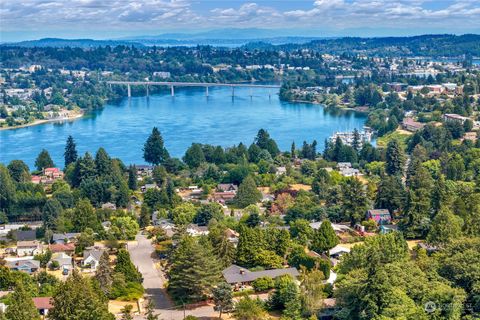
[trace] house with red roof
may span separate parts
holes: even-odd
[[[36,297],[32,298],[34,304],[40,315],[44,317],[48,315],[48,311],[53,308],[53,301],[52,297]]]
[[[59,243],[49,244],[48,247],[51,252],[54,253],[64,252],[68,254],[72,254],[75,250],[75,244],[72,242],[68,242],[70,243]]]

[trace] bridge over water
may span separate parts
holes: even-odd
[[[131,97],[131,86],[146,86],[146,92],[149,97],[149,86],[165,86],[170,87],[172,98],[175,94],[175,87],[203,87],[206,89],[205,93],[208,98],[209,92],[209,87],[230,87],[232,90],[232,98],[235,94],[235,87],[259,88],[277,89],[281,87],[280,85],[267,85],[244,83],[216,83],[194,82],[167,82],[145,81],[107,81],[106,83],[110,85],[126,85],[127,89],[128,97]]]

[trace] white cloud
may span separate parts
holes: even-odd
[[[211,10],[212,15],[207,19],[213,23],[217,22],[226,23],[236,23],[240,26],[248,26],[248,24],[266,23],[273,22],[277,19],[281,17],[281,15],[276,9],[269,7],[261,6],[256,3],[246,3],[237,8],[216,8]]]
[[[443,26],[444,29],[451,27],[450,22],[460,19],[465,19],[460,24],[466,27],[480,27],[480,18],[479,11],[480,3],[473,1],[458,1],[442,9],[428,9],[427,5],[429,1],[419,0],[400,0],[396,1],[388,0],[352,0],[348,2],[343,0],[316,0],[312,5],[311,9],[303,10],[293,10],[284,12],[284,15],[289,18],[296,19],[302,23],[319,26],[325,26],[332,25],[343,28],[358,27],[398,27],[411,28],[416,26],[411,24],[414,22],[419,26],[426,25],[436,25]]]
[[[228,27],[292,28],[339,30],[353,28],[398,28],[420,30],[426,26],[431,29],[440,28],[444,30],[480,29],[480,1],[424,0],[312,0],[309,6],[295,0],[269,1],[267,6],[265,1],[251,2],[247,1],[234,6],[228,1],[186,0],[0,0],[0,32],[44,29],[49,30],[140,30],[160,28],[165,29],[187,29],[192,30]]]

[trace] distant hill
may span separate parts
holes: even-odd
[[[5,43],[1,45],[8,46],[33,47],[76,47],[85,48],[107,46],[129,45],[129,46],[144,47],[144,45],[140,43],[131,41],[111,40],[104,40],[82,39],[72,39],[50,38],[42,38],[44,39],[25,41],[14,43]]]
[[[480,35],[475,34],[455,35],[446,34],[438,35],[425,35],[405,37],[372,37],[368,38],[356,37],[326,38],[303,36],[290,36],[284,35],[266,38],[261,37],[270,35],[271,30],[255,29],[224,29],[215,31],[192,34],[164,34],[156,36],[135,37],[109,40],[75,39],[70,40],[66,39],[50,38],[15,43],[3,44],[3,46],[42,47],[74,47],[89,48],[93,47],[125,45],[139,47],[154,46],[185,46],[208,45],[220,47],[242,47],[246,49],[273,50],[280,50],[289,51],[303,49],[309,49],[321,52],[337,54],[355,54],[364,53],[369,55],[388,56],[459,56],[463,55],[480,56]],[[257,38],[251,34],[258,30]]]
[[[405,37],[375,37],[369,38],[351,37],[347,37],[332,39],[322,39],[316,40],[303,44],[288,44],[276,46],[276,49],[289,50],[310,49],[322,52],[326,52],[339,54],[344,53],[365,53],[370,55],[391,56],[456,56],[465,55],[480,56],[480,35],[476,34],[455,35],[447,34],[439,35],[425,35]]]
[[[190,41],[195,40],[205,40],[210,39],[231,41],[232,39],[251,40],[267,39],[286,38],[284,39],[290,38],[294,39],[299,38],[319,39],[323,38],[312,34],[303,34],[296,30],[271,29],[249,28],[222,28],[224,29],[219,29],[194,33],[167,33],[156,35],[151,35],[128,37],[120,38],[115,40],[139,40],[141,41],[148,40],[152,41],[171,40],[183,41],[188,40]]]

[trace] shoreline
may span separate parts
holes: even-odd
[[[63,122],[74,121],[79,119],[83,117],[83,116],[87,113],[83,111],[79,113],[72,117],[65,118],[59,119],[38,119],[33,122],[25,124],[8,127],[0,127],[0,131],[12,130],[29,127],[48,123],[59,122]]]
[[[364,114],[368,114],[370,112],[367,110],[359,110],[355,108],[350,107],[334,106],[328,106],[322,103],[315,101],[302,100],[298,100],[294,99],[295,100],[285,100],[285,102],[294,103],[303,103],[315,105],[321,105],[328,109],[329,108],[335,109],[337,110],[352,111]]]

